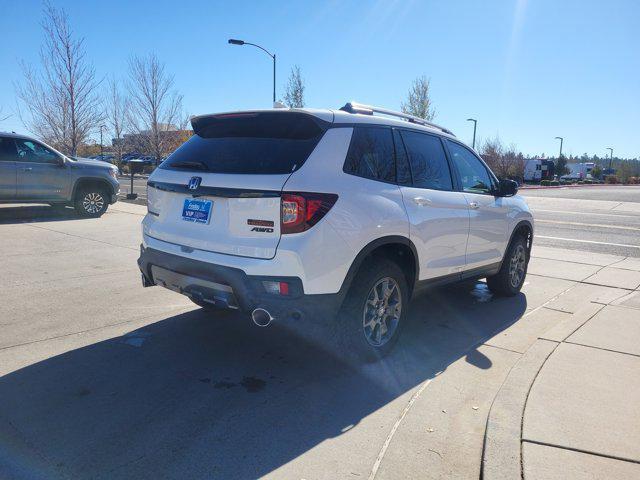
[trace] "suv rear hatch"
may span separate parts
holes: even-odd
[[[281,192],[289,176],[301,167],[321,139],[326,127],[326,122],[304,112],[278,111],[222,114],[196,117],[192,120],[194,135],[163,162],[150,178],[148,184],[148,207],[153,220],[147,223],[147,235],[185,247],[226,254],[267,259],[274,257],[280,238]]]

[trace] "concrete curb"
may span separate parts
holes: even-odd
[[[522,422],[526,403],[529,392],[540,370],[548,358],[559,344],[558,342],[538,338],[513,367],[497,394],[493,402],[487,420],[482,457],[481,476],[485,480],[522,478],[521,444]]]

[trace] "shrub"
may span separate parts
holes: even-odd
[[[619,182],[619,180],[617,176],[615,175],[609,175],[605,177],[605,183],[608,184],[618,184]]]
[[[540,183],[541,186],[548,186],[550,185],[550,181],[548,180],[542,180]]]
[[[556,180],[553,180],[549,182],[549,185],[552,186],[559,186],[560,184],[560,182]]]

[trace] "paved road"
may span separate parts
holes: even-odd
[[[538,245],[605,253],[627,256],[640,257],[640,186],[602,186],[600,187],[572,187],[534,190],[522,190],[521,194],[527,199],[536,220],[535,244]]]
[[[532,189],[527,189],[521,190],[521,194],[527,197],[548,197],[572,199],[598,200],[611,201],[640,203],[640,186],[595,186],[567,187]]]
[[[0,315],[0,478],[15,478],[16,471],[31,479],[35,469],[45,478],[293,478],[418,478],[428,471],[431,477],[479,478],[485,421],[494,395],[520,355],[513,345],[491,345],[491,338],[572,285],[571,281],[529,275],[523,294],[513,298],[492,298],[482,282],[434,291],[414,302],[410,323],[395,353],[383,362],[360,367],[345,362],[323,337],[307,337],[283,324],[260,330],[238,313],[209,315],[179,295],[158,287],[142,289],[136,264],[143,206],[120,203],[99,219],[79,219],[72,211],[33,206],[0,207],[0,242],[3,246]]]
[[[143,177],[138,176],[134,176],[133,189],[134,193],[138,194],[138,199],[128,202],[139,204],[146,204],[146,190],[147,176]],[[131,181],[130,176],[119,176],[118,179],[120,183],[120,193],[119,197],[124,202],[126,194],[131,193]]]
[[[591,294],[608,303],[627,294],[628,290],[588,285],[578,292],[575,281],[601,274],[602,266],[563,262],[557,267],[546,258],[580,261],[582,253],[544,249],[538,262],[533,262],[522,294],[512,298],[493,298],[482,281],[433,291],[415,300],[405,332],[393,354],[382,362],[364,366],[350,364],[321,337],[307,337],[291,325],[277,324],[260,330],[238,313],[210,314],[194,306],[184,297],[159,287],[142,289],[136,265],[143,206],[119,203],[100,219],[79,219],[72,211],[34,206],[0,206],[0,272],[0,292],[0,478],[254,478],[263,476],[277,479],[396,478],[479,478],[487,412],[510,370],[569,300],[585,302]],[[613,278],[588,280],[640,285],[635,272],[614,270]],[[553,301],[552,316],[527,322],[528,317]],[[618,264],[623,257],[607,257],[601,265]]]

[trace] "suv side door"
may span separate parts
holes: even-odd
[[[459,274],[464,269],[469,226],[469,207],[463,195],[454,189],[455,183],[442,141],[439,136],[412,130],[396,130],[395,135],[399,173],[398,177],[405,207],[410,222],[410,237],[418,251],[420,266],[420,280],[425,280]],[[403,162],[408,165],[409,175],[401,175]]]
[[[15,138],[18,155],[16,163],[17,177],[17,199],[32,200],[66,200],[69,194],[70,180],[69,170],[59,155],[35,140]]]
[[[497,181],[484,162],[469,149],[459,143],[446,138],[446,142],[452,163],[456,169],[462,191],[469,206],[470,218],[470,227],[466,255],[466,264],[465,271],[493,264],[501,261],[506,247],[509,223],[508,214],[508,199],[495,196],[498,186]]]
[[[13,138],[7,137],[0,137],[0,200],[11,200],[15,199],[16,193],[16,166],[17,152]]]

